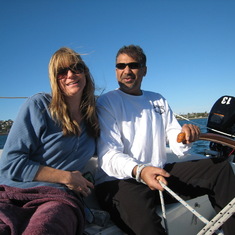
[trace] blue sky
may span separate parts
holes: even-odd
[[[83,58],[89,67],[94,78],[97,87],[96,94],[118,88],[115,76],[115,58],[117,50],[124,45],[134,44],[139,45],[143,48],[147,56],[148,73],[143,82],[142,88],[160,93],[167,99],[174,112],[180,114],[191,112],[209,112],[215,101],[223,95],[234,95],[235,77],[235,0],[120,0],[116,1],[112,0],[9,0],[1,1],[0,16],[0,41],[1,61],[0,66],[1,76],[0,97],[30,96],[41,91],[50,92],[50,88],[47,69],[50,57],[58,49],[64,46],[69,47],[83,54]],[[0,99],[0,120],[15,119],[18,111],[25,99]]]

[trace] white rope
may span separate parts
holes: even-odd
[[[224,223],[235,213],[235,198],[225,207],[209,222],[198,234],[198,235],[202,235],[206,234],[207,235],[211,235]]]
[[[174,115],[188,121],[189,122],[190,122],[197,125],[204,127],[217,133],[225,135],[230,137],[235,138],[235,135],[230,134],[214,129],[209,127],[205,127],[205,126],[198,123],[194,122],[193,121],[189,119],[184,117],[184,116],[179,115],[175,113],[174,114]]]
[[[207,225],[203,228],[205,229],[209,228],[209,232],[213,231],[211,232],[213,233],[205,233],[204,229],[201,234],[201,230],[200,233],[200,235],[210,235],[216,232],[217,234],[221,235],[224,233],[223,232],[218,230],[219,227],[234,213],[235,209],[235,207],[233,206],[235,203],[235,199],[234,197],[233,201],[228,204],[220,213],[215,216],[213,220],[209,221],[204,217],[200,214],[193,208],[175,193],[168,187],[162,182],[160,180],[159,182],[163,188],[175,198],[190,211],[199,218],[202,222],[206,224]],[[165,207],[164,200],[161,200],[162,212],[164,215],[165,213]],[[226,212],[231,209],[232,211],[233,212],[229,211],[229,214]],[[225,218],[224,214],[227,213],[227,215]],[[161,199],[161,195],[160,193],[160,197]],[[165,218],[166,220],[166,216],[165,214]],[[167,227],[167,229],[166,232],[168,229]]]
[[[162,182],[160,180],[159,182],[163,188],[179,201],[179,202],[187,208],[194,214],[204,223],[206,224],[210,222],[206,219],[206,218],[201,215],[193,208],[181,198],[176,194],[168,187]]]
[[[162,191],[159,190],[159,194],[161,203],[162,215],[162,216],[164,220],[165,230],[168,235],[168,228],[166,215],[165,206],[164,199]]]

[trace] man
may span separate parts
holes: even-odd
[[[98,143],[99,170],[96,190],[99,202],[104,209],[109,211],[113,220],[120,228],[128,234],[150,234],[167,234],[161,224],[161,218],[156,214],[155,207],[159,200],[158,190],[164,190],[159,183],[159,178],[182,197],[186,199],[208,194],[212,204],[217,212],[235,197],[235,178],[230,164],[226,161],[215,159],[208,159],[190,162],[184,162],[172,164],[166,164],[166,145],[167,141],[175,154],[182,156],[190,149],[191,143],[198,139],[200,131],[197,126],[189,124],[185,125],[181,128],[167,102],[160,94],[141,90],[142,79],[147,74],[146,57],[142,49],[138,46],[131,45],[122,47],[118,52],[116,58],[116,74],[119,85],[119,89],[107,93],[98,98],[97,104],[101,133]],[[235,230],[235,221],[233,217],[224,227],[225,234],[232,234]],[[177,136],[180,132],[184,132],[187,140],[183,143],[176,143]],[[172,198],[165,193],[165,201],[172,202]]]

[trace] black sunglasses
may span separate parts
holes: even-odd
[[[57,73],[57,77],[58,79],[62,79],[66,77],[69,70],[73,73],[75,74],[79,74],[84,72],[84,68],[85,69],[83,64],[81,63],[76,63],[78,64],[73,64],[68,67],[62,68],[59,69]]]
[[[132,62],[130,63],[120,63],[116,64],[116,68],[122,70],[126,68],[127,65],[130,69],[138,69],[144,66],[141,66],[143,65],[137,62]]]

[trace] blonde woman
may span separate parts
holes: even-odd
[[[29,234],[82,234],[84,227],[84,215],[81,197],[90,195],[90,188],[94,187],[92,183],[83,177],[82,172],[87,162],[95,153],[95,140],[99,133],[99,127],[95,107],[94,83],[88,68],[79,54],[68,48],[60,48],[52,57],[49,63],[49,74],[51,86],[51,94],[39,93],[29,98],[22,107],[11,129],[0,160],[0,202],[4,202],[6,196],[10,203],[0,203],[0,234],[10,230],[12,234]]]

